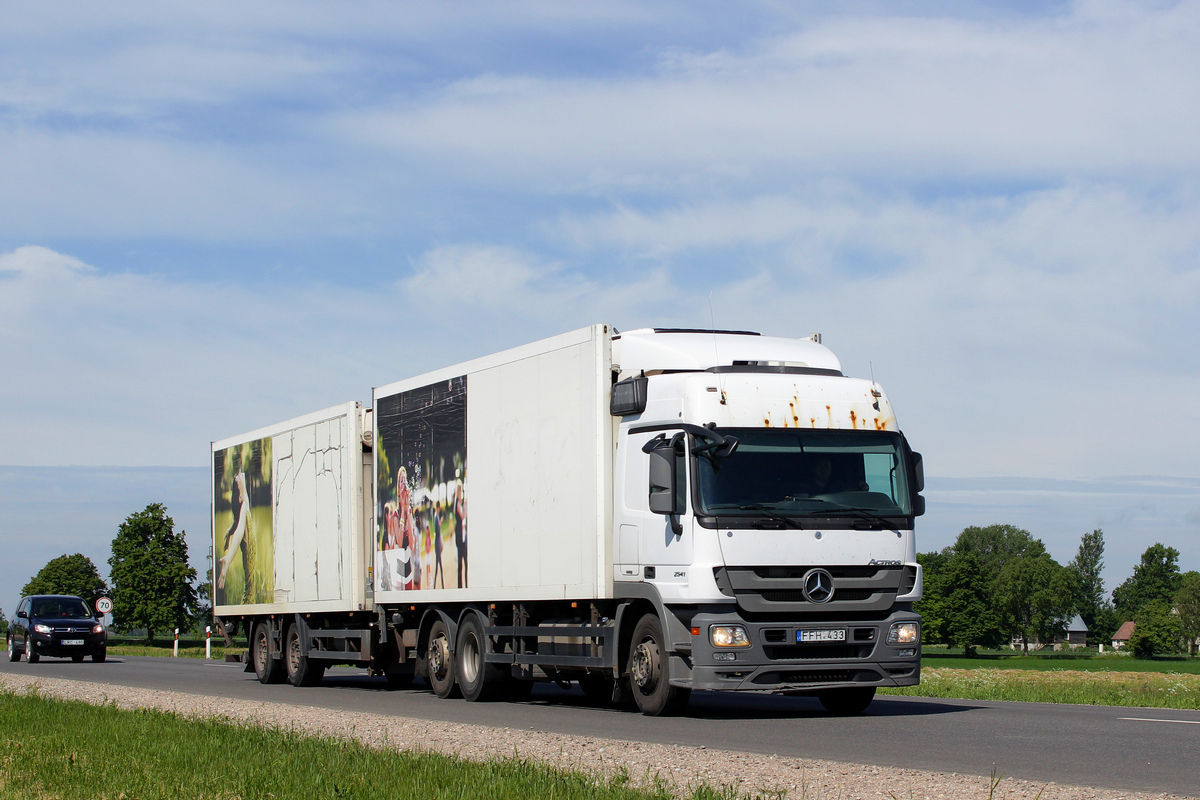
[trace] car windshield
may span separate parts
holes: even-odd
[[[698,459],[699,513],[714,516],[757,515],[799,517],[859,516],[866,517],[892,517],[912,514],[901,435],[891,432],[753,428],[749,429],[722,429],[717,432],[737,437],[739,444],[735,454],[723,459],[702,457]]]
[[[88,619],[93,616],[85,602],[76,598],[45,598],[34,601],[32,605],[32,616],[44,619],[60,618],[65,619]]]

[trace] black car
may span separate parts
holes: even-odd
[[[79,663],[89,654],[94,662],[103,662],[106,657],[106,629],[93,612],[88,603],[79,597],[67,595],[36,595],[23,598],[17,607],[16,618],[10,626],[7,641],[9,661],[19,661],[23,652],[30,663],[37,662],[41,656],[68,657]]]

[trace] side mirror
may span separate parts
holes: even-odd
[[[17,612],[17,617],[19,618],[23,618],[27,619],[28,617],[27,613],[22,610]]]
[[[912,499],[913,513],[914,516],[920,516],[924,514],[926,510],[925,497],[915,493]]]
[[[924,479],[923,460],[921,454],[913,451],[911,454],[913,462],[913,483],[914,481],[913,492],[918,493],[924,490]]]
[[[684,469],[684,451],[683,444],[687,435],[681,432],[668,439],[663,434],[644,445],[642,450],[649,455],[649,508],[653,513],[671,516],[672,530],[678,535],[682,535],[682,526],[677,517],[686,511],[686,475]]]

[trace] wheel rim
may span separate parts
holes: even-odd
[[[631,672],[634,684],[643,692],[652,692],[657,684],[660,667],[660,655],[657,643],[649,639],[640,643],[635,650],[633,655]]]
[[[33,643],[32,639],[27,637],[25,644],[26,646],[26,653],[27,657],[32,657],[33,653]]]
[[[479,659],[480,652],[477,639],[474,635],[469,633],[464,639],[461,649],[462,671],[465,683],[474,683],[478,676],[480,670]]]
[[[447,676],[448,652],[448,643],[445,635],[440,635],[431,641],[429,649],[429,672],[438,681],[444,680]]]
[[[299,671],[301,652],[299,636],[294,635],[289,637],[288,650],[288,663],[290,672],[294,675]]]
[[[266,631],[261,629],[256,639],[256,667],[261,671],[265,671],[267,667],[268,651],[268,645]]]

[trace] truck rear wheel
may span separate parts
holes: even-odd
[[[657,716],[679,713],[690,698],[690,689],[672,686],[669,682],[669,659],[660,621],[655,614],[645,614],[634,628],[628,667],[632,692],[636,704],[644,715]]]
[[[876,687],[855,687],[853,688],[834,689],[818,693],[817,697],[824,708],[833,714],[844,715],[860,714],[872,701],[876,692]]]
[[[284,651],[285,657],[284,661],[287,674],[287,679],[290,684],[297,687],[317,685],[321,682],[325,669],[324,665],[309,659],[303,649],[299,625],[292,625],[288,630]]]
[[[270,658],[270,632],[266,622],[260,622],[255,626],[250,651],[255,673],[260,683],[267,684],[280,683],[285,679],[284,669],[277,659]]]
[[[451,651],[447,627],[442,620],[438,618],[431,627],[426,652],[428,679],[432,689],[440,698],[450,698],[459,694],[456,678],[456,671],[453,654]]]
[[[463,621],[458,632],[457,647],[458,682],[464,698],[470,702],[494,699],[504,687],[505,675],[499,665],[486,662],[486,641],[479,617],[470,613]]]

